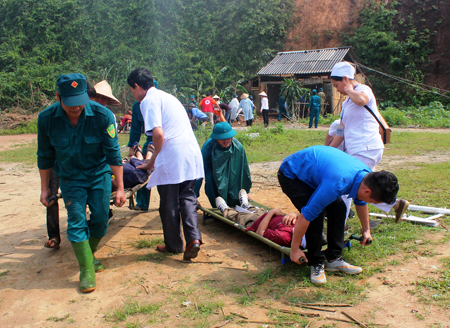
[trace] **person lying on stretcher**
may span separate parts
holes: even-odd
[[[273,209],[268,212],[264,210],[250,205],[248,199],[246,191],[243,188],[239,193],[239,197],[241,204],[240,206],[236,206],[236,209],[230,208],[222,197],[216,197],[216,206],[222,213],[224,217],[246,227],[246,231],[252,231],[272,241],[281,246],[290,247],[291,245],[292,237],[294,226],[297,220],[298,214],[294,213],[290,213],[285,216],[280,209]],[[306,249],[306,241],[303,239],[301,247]]]
[[[148,180],[149,174],[148,170],[137,169],[138,166],[146,163],[146,162],[151,156],[154,150],[154,146],[153,143],[149,143],[145,158],[145,160],[143,156],[143,152],[139,144],[135,143],[133,146],[134,154],[130,159],[123,159],[123,180],[125,189],[132,188],[137,185],[145,183]],[[111,178],[112,187],[112,191],[116,190],[117,183],[114,177]]]

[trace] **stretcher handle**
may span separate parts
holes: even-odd
[[[364,239],[364,237],[360,236],[362,237],[353,234],[348,238],[351,239],[357,240],[359,241],[363,241]],[[368,239],[367,241],[366,239],[366,244],[369,245],[371,244],[373,240],[372,239]]]

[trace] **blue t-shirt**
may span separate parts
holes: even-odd
[[[198,118],[199,119],[207,118],[208,116],[201,111],[197,108],[192,108],[192,117],[194,117],[194,116]]]
[[[357,198],[357,192],[362,181],[366,174],[373,172],[363,162],[333,147],[325,146],[312,146],[289,156],[285,158],[280,167],[280,171],[287,177],[291,179],[297,178],[305,183],[315,190],[308,202],[306,206],[301,209],[301,212],[307,221],[312,221],[330,204],[343,195],[347,195],[354,200],[355,205],[363,206],[367,204]]]

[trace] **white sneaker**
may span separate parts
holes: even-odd
[[[250,206],[248,199],[247,193],[245,189],[241,189],[239,192],[239,200],[241,205],[240,206],[245,209],[248,209]]]
[[[311,271],[310,278],[312,283],[317,284],[325,284],[326,282],[326,277],[324,269],[324,264],[322,263],[320,263],[316,265],[311,265],[310,269]]]
[[[328,271],[338,271],[346,273],[351,275],[356,274],[358,274],[362,272],[362,268],[360,267],[354,266],[345,261],[342,257],[339,258],[331,262],[327,262],[325,268]]]
[[[217,197],[215,200],[216,206],[221,212],[222,214],[229,207],[226,203],[224,199],[221,197]]]

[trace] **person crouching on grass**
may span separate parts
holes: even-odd
[[[278,172],[278,179],[283,192],[289,197],[293,204],[300,212],[294,228],[290,257],[292,261],[300,264],[299,259],[304,257],[311,267],[311,281],[316,284],[326,284],[325,270],[332,271],[339,271],[349,274],[357,274],[362,272],[362,268],[350,264],[341,257],[344,243],[344,231],[347,208],[341,196],[348,195],[354,199],[356,210],[362,226],[362,245],[366,245],[371,238],[367,203],[377,204],[383,202],[391,203],[396,197],[399,188],[397,179],[394,174],[386,171],[374,172],[361,161],[335,148],[327,146],[312,146],[289,156],[283,161]],[[322,254],[322,235],[325,209],[327,213],[327,230],[328,248]],[[300,248],[300,244],[305,234],[308,250],[307,257]],[[324,267],[325,256],[328,261]]]

